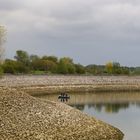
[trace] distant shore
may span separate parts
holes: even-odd
[[[8,75],[10,76],[5,76],[1,79],[0,80],[0,86],[3,87],[13,87],[19,90],[23,90],[32,95],[37,95],[48,94],[64,92],[103,92],[124,91],[122,92],[129,91],[140,91],[140,76],[69,76],[57,75],[53,76],[43,75],[38,76],[32,75],[26,75],[18,76]]]

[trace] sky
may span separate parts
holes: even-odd
[[[13,58],[16,51],[21,49],[26,51],[30,54],[47,55],[54,55],[60,57],[67,56],[73,58],[75,63],[80,63],[84,65],[93,64],[104,64],[109,61],[120,62],[121,65],[132,66],[140,66],[140,60],[139,62],[140,54],[140,0],[23,0],[0,0],[0,25],[4,25],[7,30],[7,41],[5,45],[6,50],[5,55],[6,58]]]

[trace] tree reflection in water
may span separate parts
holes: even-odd
[[[58,94],[54,94],[42,96],[39,97],[41,98],[54,101],[60,101],[65,103],[82,111],[86,108],[85,107],[88,109],[93,109],[99,112],[101,112],[103,111],[109,114],[110,113],[117,113],[121,110],[123,109],[124,110],[128,109],[131,105],[133,105],[137,107],[140,107],[140,93],[138,92],[134,93],[128,92],[130,93],[125,92],[123,93],[80,93],[74,93],[69,94],[70,98],[70,99],[63,98],[59,99],[58,98]]]
[[[93,108],[99,112],[100,112],[104,109],[105,112],[108,113],[118,113],[121,109],[125,109],[129,108],[129,103],[127,103],[121,104],[118,103],[114,104],[89,104],[87,105],[82,104],[70,105],[73,107],[82,111],[84,110],[85,106],[89,107],[88,108],[88,109],[92,109]]]

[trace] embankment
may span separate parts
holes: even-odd
[[[123,140],[123,135],[121,131],[105,123],[94,118],[90,117],[75,109],[64,104],[54,102],[50,101],[44,101],[33,97],[29,95],[22,91],[18,91],[12,88],[2,87],[4,88],[0,88],[0,140]]]
[[[69,92],[110,92],[117,91],[121,92],[130,91],[140,91],[140,77],[138,76],[133,77],[129,76],[51,76],[43,75],[41,76],[7,76],[3,77],[0,81],[0,85],[1,87],[5,86],[9,87],[13,87],[19,90],[22,90],[32,95],[50,94],[55,93],[59,93],[64,91]]]

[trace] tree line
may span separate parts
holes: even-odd
[[[68,57],[64,57],[59,59],[55,56],[46,56],[46,55],[41,57],[37,55],[30,55],[25,51],[21,50],[17,50],[16,52],[16,56],[15,54],[14,59],[5,59],[4,63],[1,65],[1,69],[2,67],[4,73],[17,74],[23,73],[36,74],[84,74],[85,72],[85,67],[79,64],[74,64],[73,60],[72,59]]]
[[[46,55],[41,57],[37,55],[34,54],[30,55],[25,51],[21,50],[17,50],[16,53],[16,54],[13,59],[5,59],[5,60],[1,65],[0,69],[1,73],[14,74],[75,74],[98,75],[121,75],[140,74],[140,69],[139,67],[135,68],[131,67],[126,67],[122,66],[117,62],[109,62],[104,65],[92,65],[84,66],[80,64],[75,64],[71,58],[67,57],[59,58],[55,56],[48,56]]]
[[[101,75],[140,75],[140,67],[131,67],[121,66],[120,63],[116,62],[108,62],[104,65],[93,65],[84,66],[80,64],[75,64],[72,59],[68,57],[64,57],[59,59],[55,56],[43,56],[41,57],[37,55],[30,55],[25,51],[21,50],[17,50],[16,53],[15,57],[12,59],[3,59],[4,50],[3,43],[5,42],[6,38],[6,31],[5,27],[0,25],[0,74],[6,73],[13,74],[74,74]]]

